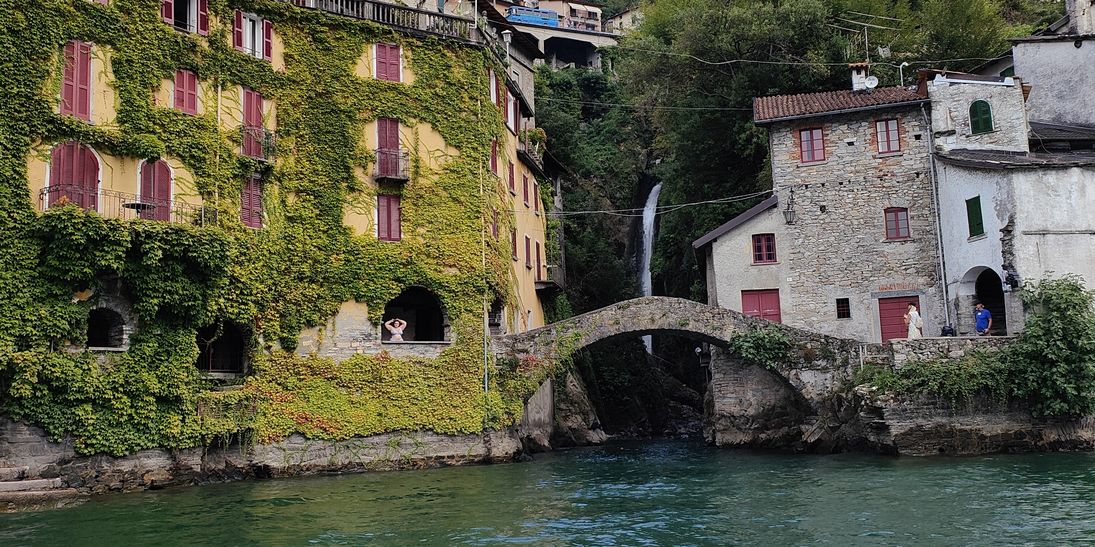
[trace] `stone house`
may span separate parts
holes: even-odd
[[[706,256],[709,303],[826,334],[868,341],[882,341],[907,335],[903,319],[909,303],[917,305],[924,317],[924,332],[938,332],[944,321],[934,197],[930,173],[927,98],[902,87],[867,90],[865,66],[854,66],[853,90],[758,98],[754,105],[755,122],[769,129],[774,196],[693,243]]]

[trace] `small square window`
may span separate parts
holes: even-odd
[[[800,161],[804,163],[818,162],[826,160],[823,132],[823,128],[809,128],[800,130]]]
[[[775,234],[756,234],[752,236],[753,256],[753,261],[755,264],[768,263],[775,263],[777,259],[776,255]]]
[[[836,313],[838,319],[847,319],[851,318],[850,300],[847,298],[837,298],[836,301]]]
[[[909,224],[908,209],[904,208],[889,208],[885,210],[886,236],[886,240],[898,240],[910,238],[910,231]]]

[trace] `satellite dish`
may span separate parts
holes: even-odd
[[[867,77],[865,81],[865,84],[868,89],[873,89],[877,87],[879,83],[878,77],[872,75]]]

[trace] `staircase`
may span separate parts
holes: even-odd
[[[25,479],[28,467],[0,467],[0,512],[10,512],[22,510],[34,510],[61,507],[72,503],[80,498],[79,492],[75,489],[65,487],[64,480],[60,478]]]

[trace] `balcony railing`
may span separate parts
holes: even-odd
[[[389,3],[370,0],[280,0],[289,2],[300,7],[315,9],[338,15],[371,21],[408,30],[432,34],[469,41],[476,41],[472,33],[472,20],[461,17],[430,11],[417,9]]]
[[[410,166],[409,155],[406,150],[392,149],[377,149],[376,152],[377,159],[375,173],[375,178],[379,180],[402,181],[409,180]]]
[[[538,272],[536,283],[536,289],[554,291],[561,290],[565,285],[565,274],[563,268],[558,265],[549,264],[543,267],[546,271],[546,276]]]
[[[243,155],[257,159],[268,161],[272,161],[276,158],[277,144],[277,133],[262,126],[244,126],[241,128],[242,138],[242,151]]]
[[[204,226],[216,224],[217,215],[214,209],[198,205],[194,205],[175,199],[152,199],[134,194],[102,189],[97,190],[75,185],[54,185],[44,187],[39,193],[39,210],[44,211],[51,207],[72,203],[93,211],[106,218],[154,220]]]

